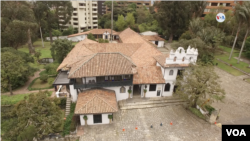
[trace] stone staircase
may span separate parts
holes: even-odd
[[[67,97],[66,106],[65,117],[67,117],[69,115],[70,111],[71,102],[71,98],[69,97]]]
[[[174,105],[178,105],[187,104],[187,102],[179,98],[171,97],[160,97],[158,98],[146,98],[134,99],[133,101],[133,98],[131,99],[119,101],[119,106],[121,110],[134,109],[150,108],[157,107],[161,107]]]

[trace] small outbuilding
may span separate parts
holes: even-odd
[[[144,39],[145,39],[151,42],[157,46],[158,47],[164,47],[164,43],[165,39],[162,38],[157,35],[142,35]]]

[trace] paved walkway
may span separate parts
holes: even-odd
[[[221,109],[220,116],[218,122],[225,123],[232,123],[235,121],[246,118],[250,118],[250,84],[242,80],[244,79],[241,78],[247,77],[246,75],[240,76],[234,76],[216,67],[215,68],[215,72],[217,73],[220,78],[221,84],[220,82],[222,89],[223,87],[226,93],[226,96],[224,100],[224,103],[220,102],[216,103],[218,102],[213,103],[213,106],[218,109]]]
[[[221,129],[214,125],[209,124],[203,120],[199,119],[181,106],[166,106],[168,107],[163,107],[143,109],[124,110],[120,110],[114,114],[114,122],[110,125],[95,125],[84,127],[84,135],[82,136],[80,141],[107,141],[105,140],[114,141],[134,141],[132,140],[141,141],[179,141],[186,140],[199,141],[203,140],[210,141],[217,141],[221,140]],[[160,123],[163,123],[163,126],[160,126]],[[149,127],[153,124],[153,128]],[[173,124],[170,125],[171,120]],[[139,128],[136,130],[135,128]],[[125,131],[122,130],[125,129]]]

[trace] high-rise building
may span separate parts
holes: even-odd
[[[117,4],[118,9],[120,7],[125,7],[132,3],[135,3],[138,9],[139,8],[143,6],[147,7],[148,10],[151,5],[152,7],[151,1],[149,0],[147,1],[124,1],[126,2],[122,1],[117,1],[116,0]],[[111,12],[111,8],[110,10],[106,5],[106,13],[110,13]]]
[[[106,7],[104,3],[106,1],[98,1],[98,14],[101,15],[106,14]]]
[[[97,1],[88,0],[84,0],[82,1],[72,1],[73,11],[71,19],[68,24],[65,25],[65,29],[66,28],[71,25],[72,25],[75,30],[77,29],[78,33],[82,32],[86,29],[97,29],[98,27],[98,13],[97,8],[98,10],[98,5]]]
[[[204,17],[205,17],[205,15],[213,11],[214,8],[214,12],[219,13],[224,13],[228,11],[229,10],[234,10],[236,2],[234,1],[207,1],[208,3],[205,10],[204,11],[203,15],[201,16]]]

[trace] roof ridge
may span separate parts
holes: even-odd
[[[82,65],[79,65],[79,66],[73,73],[69,74],[68,78],[69,77],[72,75],[78,70],[87,62],[93,58],[95,56],[96,56],[97,53],[94,53],[96,54],[92,54],[94,55],[88,59],[89,60],[84,61]]]
[[[103,98],[100,97],[97,97],[106,103],[106,104],[109,105],[113,110],[116,110],[113,106],[110,105],[109,103],[106,102]],[[115,94],[115,97],[116,97],[116,94]],[[99,94],[99,93],[98,93]],[[118,109],[117,109],[118,110]]]
[[[85,106],[90,102],[96,97],[96,93],[95,96],[94,96],[87,102],[85,102],[87,103],[83,105],[77,112],[83,109],[84,105]]]

